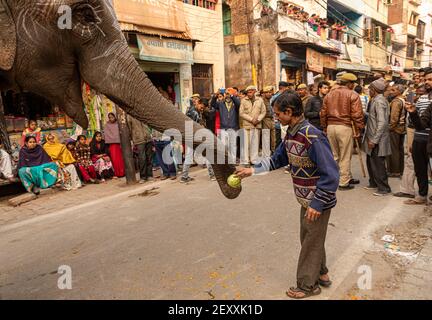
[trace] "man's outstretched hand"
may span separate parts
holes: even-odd
[[[254,172],[254,169],[252,168],[238,168],[235,173],[235,175],[242,179],[252,176]]]

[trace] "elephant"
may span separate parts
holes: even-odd
[[[190,120],[159,93],[131,53],[125,37],[120,28],[114,9],[113,0],[0,0],[0,90],[29,91],[44,97],[52,103],[63,107],[64,112],[83,128],[88,128],[88,120],[83,107],[81,86],[82,80],[118,105],[127,113],[158,131],[163,132],[168,129],[176,129],[185,134],[185,121]],[[241,188],[233,188],[228,185],[227,179],[235,170],[235,166],[228,164],[214,164],[213,168],[220,188],[224,196],[229,199],[236,199],[241,192]],[[68,8],[71,15],[71,28],[60,28],[58,23],[64,12],[64,8]],[[215,143],[210,146],[215,160],[223,152],[224,160],[226,152],[216,147],[217,139]],[[193,132],[204,128],[194,123]],[[196,146],[199,141],[193,141]]]

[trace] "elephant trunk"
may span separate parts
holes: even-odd
[[[115,47],[116,42],[111,49],[112,55],[107,56],[103,55],[97,58],[81,59],[89,63],[80,65],[81,74],[84,80],[97,90],[104,94],[114,102],[120,106],[130,115],[162,133],[166,130],[171,129],[178,129],[185,137],[185,127],[186,121],[192,121],[187,117],[170,102],[162,96],[147,76],[142,70],[136,60],[130,53],[128,46],[122,43],[119,47]],[[237,198],[241,192],[241,188],[232,188],[227,183],[227,179],[235,170],[235,166],[226,164],[212,164],[218,182],[222,192],[227,198],[232,199]],[[215,161],[218,159],[217,138],[215,144],[211,146]],[[193,129],[194,133],[198,130],[203,128],[195,122]],[[227,161],[224,150],[223,152],[223,158]]]

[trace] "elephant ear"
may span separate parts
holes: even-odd
[[[10,70],[14,63],[16,52],[16,31],[14,23],[9,10],[4,0],[0,0],[0,70]]]

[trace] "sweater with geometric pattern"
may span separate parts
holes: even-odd
[[[321,213],[336,206],[336,194],[339,184],[339,169],[337,164],[334,159],[327,137],[319,130],[312,125],[307,120],[303,120],[294,127],[288,130],[287,136],[274,153],[273,156],[262,160],[260,164],[255,165],[255,174],[261,174],[281,168],[290,165],[290,170],[293,181],[295,194],[298,202],[305,208],[311,207]]]

